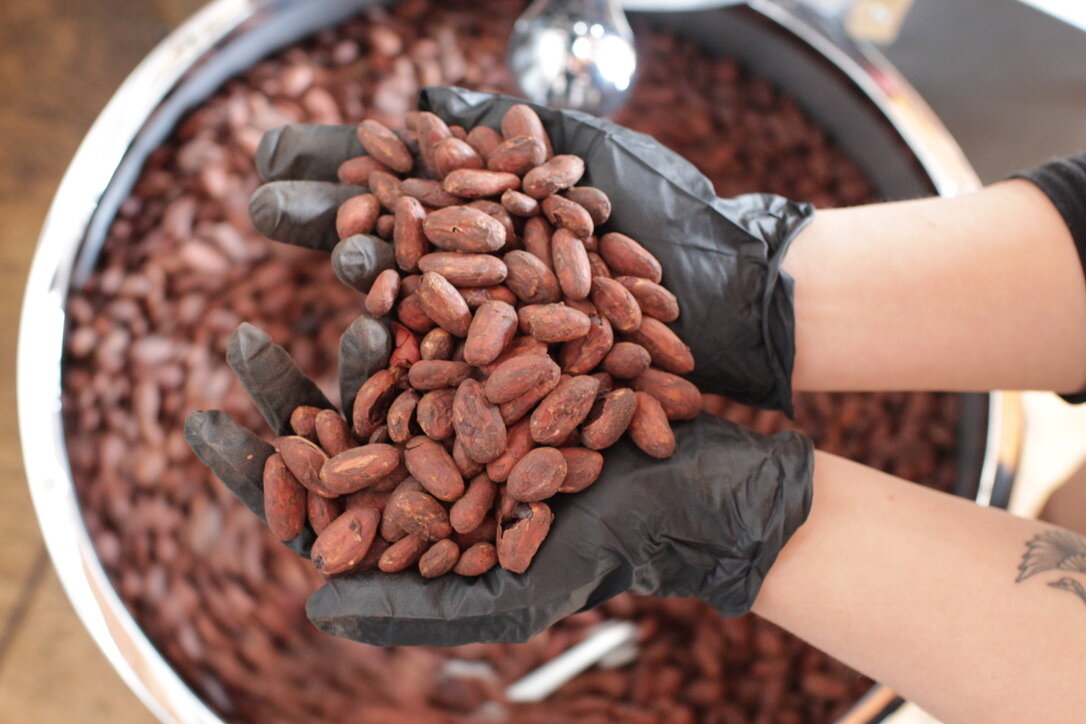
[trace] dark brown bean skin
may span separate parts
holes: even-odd
[[[419,151],[425,166],[432,170],[436,170],[434,156],[437,145],[446,138],[451,138],[452,134],[447,124],[438,116],[430,112],[421,112],[416,122],[416,131],[418,135]]]
[[[673,432],[662,407],[655,398],[645,392],[635,392],[637,404],[628,429],[630,437],[637,447],[647,454],[658,459],[670,457],[674,452],[676,443]]]
[[[355,234],[372,234],[380,213],[380,205],[376,197],[372,194],[362,194],[347,200],[338,208],[336,218],[336,228],[338,239],[344,239]]]
[[[433,211],[427,216],[422,228],[425,235],[435,246],[450,251],[485,253],[500,250],[506,241],[506,231],[504,225],[485,212],[465,206],[452,206]]]
[[[400,276],[398,271],[394,269],[386,269],[378,275],[366,296],[365,306],[368,313],[374,317],[380,317],[389,313],[392,309],[398,296],[400,288]]]
[[[400,572],[414,566],[428,546],[428,542],[415,535],[407,535],[394,543],[382,553],[378,563],[378,568],[382,571],[388,573]]]
[[[549,348],[546,344],[527,336],[515,336],[511,343],[507,346],[495,361],[481,368],[481,372],[487,376],[491,375],[496,368],[505,362],[515,357],[534,355],[548,356]]]
[[[553,514],[547,503],[535,502],[518,504],[513,506],[510,518],[517,521],[507,528],[500,520],[496,547],[501,568],[517,573],[522,573],[527,569],[547,534],[553,521]]]
[[[496,171],[472,169],[459,169],[453,171],[444,177],[443,188],[446,192],[465,198],[481,198],[499,195],[506,190],[517,188],[521,182],[519,177],[514,174]]]
[[[444,191],[440,182],[431,179],[409,178],[400,182],[400,189],[403,194],[417,199],[426,206],[437,209],[462,203],[462,199]]]
[[[536,138],[542,142],[546,153],[548,159],[554,154],[550,139],[538,115],[531,107],[524,104],[519,104],[510,108],[503,117],[501,124],[502,135],[506,140],[523,136],[530,136]]]
[[[420,398],[417,392],[409,389],[402,392],[396,397],[389,407],[387,415],[387,428],[390,439],[397,443],[403,443],[416,434],[414,430],[415,414]]]
[[[432,272],[425,272],[422,277],[417,293],[422,308],[436,324],[457,337],[466,337],[473,317],[471,312],[462,296],[450,282],[439,274]]]
[[[478,307],[470,325],[464,347],[464,361],[475,367],[481,367],[494,361],[511,341],[517,330],[518,321],[517,312],[510,304],[499,301],[487,301]]]
[[[398,199],[403,195],[399,187],[400,179],[394,175],[380,170],[375,170],[370,173],[367,184],[382,206],[390,211],[394,210]]]
[[[617,232],[612,232],[602,236],[599,241],[599,253],[613,274],[641,277],[659,284],[662,279],[662,268],[658,260],[647,250],[637,242],[628,236]]]
[[[459,169],[482,169],[486,164],[480,155],[465,141],[451,136],[437,144],[434,151],[434,165],[439,177],[444,178],[450,173]]]
[[[553,303],[561,300],[561,289],[557,278],[548,266],[536,256],[528,251],[515,250],[507,253],[503,258],[508,270],[505,284],[522,301],[530,304]]]
[[[400,269],[409,272],[417,270],[419,260],[428,250],[428,245],[424,230],[424,222],[427,217],[426,210],[418,200],[408,196],[402,196],[394,202],[393,247],[397,265]]]
[[[594,483],[599,477],[602,471],[604,459],[601,453],[581,447],[564,447],[559,449],[565,459],[567,466],[567,474],[560,487],[558,493],[574,493],[582,491]]]
[[[454,501],[463,494],[465,487],[463,478],[451,456],[439,443],[421,436],[408,441],[404,454],[405,463],[409,472],[426,490],[437,498],[449,502]]]
[[[631,340],[643,346],[649,353],[655,366],[677,375],[687,374],[693,371],[695,362],[689,347],[668,327],[662,322],[651,317],[645,317],[637,330],[627,333]]]
[[[456,466],[466,480],[473,478],[480,473],[483,472],[484,466],[469,457],[461,441],[454,437],[451,453],[452,458]]]
[[[627,430],[637,405],[635,392],[627,388],[620,388],[605,394],[597,402],[581,430],[581,443],[589,449],[598,450],[604,449],[616,443]]]
[[[637,301],[644,315],[650,316],[664,322],[671,322],[676,320],[680,313],[678,301],[674,294],[662,286],[645,278],[629,276],[622,276],[615,279],[628,289]]]
[[[416,293],[409,293],[401,299],[396,308],[396,317],[404,326],[417,333],[424,334],[431,330],[435,325],[422,306],[420,299]]]
[[[420,360],[418,336],[407,327],[397,322],[392,322],[390,326],[392,330],[394,347],[389,359],[389,368],[406,368]]]
[[[497,526],[496,519],[488,514],[476,528],[465,533],[454,533],[452,537],[463,551],[479,542],[487,542],[492,543],[496,540],[497,534]]]
[[[524,227],[523,236],[525,251],[531,253],[553,272],[553,257],[551,243],[554,230],[550,223],[540,215],[527,219]]]
[[[326,497],[334,497],[335,494],[327,490],[323,485],[320,479],[320,470],[328,458],[325,452],[310,440],[299,436],[283,436],[275,440],[276,451],[280,454],[285,465],[298,481],[307,489],[315,492]]]
[[[584,239],[591,235],[595,229],[590,213],[574,201],[559,195],[552,195],[545,198],[542,202],[542,209],[545,216],[555,227],[568,229],[577,239]]]
[[[542,211],[538,200],[514,189],[510,189],[503,192],[501,199],[501,203],[506,210],[512,215],[526,218],[538,216]]]
[[[426,540],[431,541],[447,538],[452,532],[445,507],[434,497],[425,491],[409,491],[398,492],[391,497],[386,507],[386,511],[390,511],[393,518],[407,534],[416,535]]]
[[[366,439],[385,421],[388,408],[397,393],[396,376],[387,370],[379,370],[366,381],[360,388],[355,400],[352,416],[353,432],[358,439]]]
[[[446,538],[435,543],[421,556],[418,563],[420,574],[425,578],[436,578],[452,571],[458,560],[460,552],[455,542]]]
[[[306,500],[307,518],[310,526],[317,535],[321,534],[331,522],[341,515],[344,509],[342,498],[327,498],[308,490]]]
[[[529,305],[521,307],[517,312],[521,329],[532,337],[544,343],[567,342],[583,337],[588,334],[592,324],[587,314],[575,308],[561,304],[547,304],[543,305]]]
[[[544,445],[561,445],[573,431],[588,415],[596,398],[600,382],[591,376],[574,376],[561,383],[542,400],[531,416],[531,432],[533,440]]]
[[[603,370],[614,377],[622,379],[631,379],[638,376],[647,369],[651,363],[651,358],[648,352],[642,346],[632,342],[619,342],[612,347],[602,362]]]
[[[612,208],[610,200],[604,192],[596,188],[587,186],[576,186],[566,190],[563,195],[577,203],[588,211],[595,225],[599,226],[605,223],[610,217]]]
[[[276,538],[282,541],[289,541],[297,537],[305,529],[307,504],[307,491],[285,465],[279,453],[275,453],[266,458],[263,475],[264,511],[268,527]]]
[[[421,274],[416,273],[403,276],[401,280],[401,296],[407,296],[416,292],[421,281]]]
[[[487,159],[487,168],[491,170],[507,172],[521,176],[531,169],[543,163],[546,159],[546,149],[540,139],[529,136],[519,136],[507,140],[492,150]]]
[[[452,506],[449,513],[450,522],[454,531],[463,534],[469,533],[481,524],[493,506],[497,490],[494,484],[484,472],[475,476],[469,484],[463,496],[456,501]]]
[[[591,291],[592,274],[588,256],[583,243],[568,228],[558,228],[552,237],[551,246],[553,268],[563,292],[569,300],[585,300]]]
[[[482,158],[488,159],[491,154],[502,142],[502,138],[498,131],[486,126],[477,126],[468,132],[466,140],[476,151]]]
[[[315,433],[319,444],[328,455],[336,456],[357,444],[351,435],[349,426],[339,413],[334,410],[321,410],[315,420]]]
[[[388,429],[387,424],[378,427],[366,440],[367,444],[388,443],[392,440],[388,435]]]
[[[599,394],[604,394],[613,390],[615,386],[613,378],[605,372],[597,372],[590,375],[598,380],[600,384]]]
[[[408,373],[408,379],[411,386],[417,390],[431,390],[456,386],[470,375],[471,371],[470,366],[461,361],[431,360],[422,360],[412,365]]]
[[[453,404],[453,423],[457,436],[469,457],[479,463],[485,464],[495,459],[504,451],[506,443],[506,429],[498,408],[487,400],[481,384],[474,379],[466,379],[457,389]]]
[[[442,441],[453,434],[453,402],[455,395],[455,390],[448,388],[429,391],[420,399],[416,412],[417,422],[423,433],[428,437],[436,441]]]
[[[526,393],[542,381],[558,376],[559,372],[558,364],[545,355],[527,355],[509,359],[494,369],[484,384],[484,391],[488,400],[496,405],[506,402]]]
[[[299,406],[291,413],[290,422],[291,428],[296,435],[312,440],[316,441],[316,433],[315,426],[317,414],[320,412],[320,408],[309,406]]]
[[[386,166],[400,173],[407,173],[412,169],[414,162],[410,152],[401,140],[389,129],[378,121],[367,119],[359,125],[357,135],[362,145],[370,155]]]
[[[438,327],[425,334],[420,343],[420,357],[424,360],[448,360],[452,354],[455,342],[453,336]]]
[[[473,577],[482,575],[494,567],[497,562],[497,556],[496,549],[493,543],[482,541],[473,544],[462,552],[456,564],[453,568],[453,572],[459,575]]]
[[[597,367],[612,348],[614,341],[614,335],[610,322],[604,317],[593,314],[589,315],[590,325],[589,329],[585,336],[569,342],[563,346],[559,357],[563,371],[571,375],[586,374]]]
[[[525,193],[537,199],[541,199],[576,184],[584,174],[585,166],[582,158],[571,155],[557,155],[552,157],[542,165],[531,169],[524,177],[522,189]]]
[[[691,382],[679,376],[661,370],[649,368],[631,381],[631,386],[634,390],[650,394],[660,403],[669,420],[677,420],[694,419],[702,410],[702,396],[700,390]]]
[[[509,495],[516,500],[527,502],[542,501],[556,494],[567,474],[567,465],[564,457],[558,449],[551,447],[539,447],[531,450],[522,457],[513,467],[506,482],[506,489]]]
[[[536,445],[530,436],[530,419],[522,419],[508,429],[505,448],[499,456],[487,464],[486,469],[488,478],[494,482],[505,482],[514,465],[530,450]]]
[[[434,252],[421,257],[418,264],[420,271],[438,273],[456,287],[489,287],[503,282],[508,274],[505,263],[498,257],[486,254],[467,254],[456,252]]]
[[[517,304],[517,298],[515,294],[504,285],[494,285],[494,286],[474,288],[463,288],[459,289],[461,295],[470,308],[474,309],[489,301],[500,301],[512,305]]]
[[[382,214],[378,218],[374,233],[379,237],[388,241],[392,241],[394,236],[395,218],[393,214]]]
[[[422,491],[422,486],[413,478],[408,476],[391,491],[385,498],[385,504],[382,509],[382,518],[379,530],[380,537],[390,542],[395,542],[408,534],[401,524],[403,517],[400,513],[396,502],[400,496],[408,492],[417,491]],[[371,491],[364,490],[346,497],[349,499],[358,496],[367,496]]]
[[[593,277],[612,278],[612,274],[606,264],[596,251],[590,250],[586,244],[587,254]]]
[[[365,556],[374,540],[380,521],[380,513],[372,508],[347,510],[328,526],[314,541],[310,555],[311,561],[316,569],[327,576],[345,572],[355,567]]]
[[[345,160],[337,169],[337,177],[341,182],[346,184],[364,186],[368,184],[368,179],[373,170],[377,170],[388,173],[392,170],[371,156],[361,156]]]
[[[516,241],[516,229],[512,217],[506,209],[499,203],[495,201],[487,199],[477,199],[465,205],[469,208],[474,208],[487,214],[502,224],[506,232],[506,244],[503,250],[509,250],[514,247],[509,246]]]
[[[394,485],[390,489],[384,490],[380,489],[386,486],[382,484],[363,489],[338,498],[333,501],[341,503],[341,509],[360,508],[370,507],[382,512],[391,496],[391,490],[398,486]]]
[[[401,463],[399,447],[387,444],[369,444],[352,448],[326,461],[320,472],[320,481],[326,489],[337,495],[345,495],[379,483],[399,468]]]
[[[521,395],[499,405],[499,410],[506,425],[511,425],[517,422],[535,408],[537,404],[558,385],[562,377],[556,366],[552,373]]]
[[[630,332],[639,328],[642,323],[642,316],[640,308],[632,294],[622,285],[613,279],[594,277],[592,281],[591,299],[601,314],[608,318],[615,328],[624,332]]]

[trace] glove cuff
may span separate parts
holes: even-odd
[[[753,487],[744,492],[747,497],[759,495],[759,491],[772,491],[772,497],[764,500],[739,500],[733,511],[747,518],[726,531],[724,539],[735,541],[728,555],[721,557],[713,570],[707,577],[698,596],[726,617],[736,617],[749,613],[766,575],[784,546],[808,516],[812,500],[813,445],[809,439],[796,433],[783,433],[772,437],[773,443],[763,465],[757,472]]]
[[[778,409],[793,417],[792,389],[791,382],[795,352],[794,280],[780,268],[793,240],[813,219],[814,207],[808,203],[793,201],[774,194],[747,194],[723,202],[725,216],[754,240],[761,242],[753,254],[743,248],[739,263],[748,266],[747,272],[739,271],[738,279],[761,279],[762,283],[754,286],[751,304],[752,312],[750,338],[761,343],[749,348],[750,353],[761,358],[757,365],[757,377],[753,380],[736,381],[736,387],[723,393],[731,399],[762,408]]]

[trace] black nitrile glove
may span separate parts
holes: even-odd
[[[765,437],[704,413],[692,421],[674,423],[678,448],[669,460],[653,460],[625,439],[607,450],[602,476],[585,492],[549,499],[555,523],[524,575],[496,568],[474,580],[453,574],[427,581],[417,573],[360,573],[334,578],[313,594],[307,605],[307,615],[316,626],[331,634],[378,645],[457,645],[472,642],[520,642],[567,615],[599,604],[624,591],[665,596],[698,596],[727,616],[748,612],[767,572],[784,544],[806,517],[811,501],[812,455],[810,441],[794,432]],[[285,352],[254,327],[244,324],[231,340],[229,361],[276,434],[288,433],[289,413],[299,404],[330,407],[313,384],[300,373]],[[217,411],[193,412],[186,423],[185,437],[199,457],[263,520],[262,470],[273,448]],[[363,349],[371,351],[341,363],[341,369],[359,370],[382,365],[380,340],[370,344],[343,348],[348,357]],[[306,556],[314,536],[309,530],[287,545]],[[363,324],[363,333],[384,334],[383,328]]]
[[[736,401],[792,413],[791,378],[794,353],[793,281],[779,268],[791,242],[812,218],[812,206],[770,194],[749,194],[726,200],[716,197],[711,182],[688,162],[649,137],[585,114],[534,106],[559,153],[575,154],[585,159],[587,170],[580,184],[598,187],[609,195],[614,211],[600,233],[617,230],[637,240],[659,259],[664,269],[664,285],[677,296],[683,313],[671,326],[691,348],[697,365],[690,378],[706,391],[721,393]],[[336,243],[333,224],[336,206],[359,189],[335,184],[338,164],[350,157],[364,154],[353,126],[298,126],[288,126],[266,135],[257,154],[257,168],[268,183],[255,192],[250,210],[259,231],[281,241],[329,249]],[[450,88],[425,88],[419,106],[468,129],[481,124],[498,128],[503,114],[517,99]],[[353,262],[375,268],[354,278],[372,279],[392,258],[367,240]]]

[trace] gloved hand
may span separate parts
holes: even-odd
[[[354,573],[332,579],[310,597],[306,611],[313,624],[331,634],[377,645],[457,645],[469,642],[521,642],[568,614],[599,604],[624,591],[665,596],[698,596],[727,616],[741,615],[750,608],[768,569],[787,540],[806,517],[811,501],[812,455],[810,441],[794,432],[765,437],[723,420],[704,415],[675,425],[677,448],[671,459],[653,460],[625,439],[607,450],[602,476],[586,491],[549,500],[555,518],[549,534],[524,575],[495,568],[475,580],[454,575],[426,581],[416,573]],[[298,404],[332,407],[283,351],[252,325],[243,325],[232,338],[227,358],[273,430],[289,434],[289,414]],[[193,412],[186,422],[185,437],[202,461],[263,520],[262,470],[273,447],[217,411]],[[354,389],[371,365],[384,366],[389,350],[383,327],[361,323],[355,343],[343,347],[340,369],[360,377],[340,383]],[[314,536],[309,529],[288,545],[306,556]]]
[[[792,412],[791,379],[794,351],[794,322],[792,281],[779,267],[792,240],[813,217],[812,206],[770,194],[749,194],[730,199],[717,198],[710,181],[688,162],[647,136],[585,114],[534,106],[559,153],[577,154],[585,160],[587,171],[580,184],[598,187],[610,196],[613,211],[604,231],[620,231],[637,240],[659,259],[664,269],[664,284],[677,296],[683,313],[671,326],[692,349],[697,368],[688,376],[705,391],[719,393],[742,403]],[[273,239],[330,250],[336,243],[334,220],[339,203],[362,190],[336,183],[336,169],[345,159],[365,154],[352,126],[294,125],[267,133],[257,154],[257,168],[267,183],[255,192],[250,212],[258,229]],[[467,129],[482,124],[497,128],[506,110],[520,100],[454,88],[424,89],[419,106]],[[354,279],[371,279],[392,263],[392,255],[375,241],[351,252]]]

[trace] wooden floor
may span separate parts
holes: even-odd
[[[0,583],[0,722],[142,723],[154,720],[118,677],[75,616],[49,562],[31,505],[24,476],[15,415],[15,342],[23,287],[39,229],[60,177],[91,122],[125,76],[167,31],[190,14],[200,3],[195,0],[0,0],[0,325],[6,341],[0,352]]]

